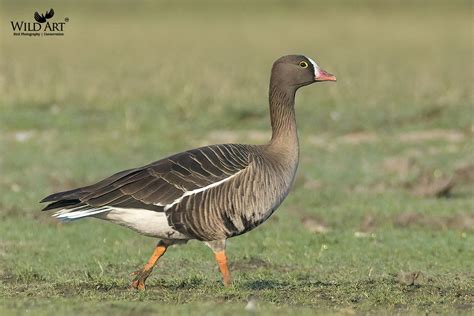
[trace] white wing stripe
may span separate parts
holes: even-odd
[[[204,187],[189,191],[184,192],[184,194],[180,197],[176,199],[171,203],[166,205],[164,208],[165,212],[166,211],[176,204],[180,202],[184,197],[199,193],[207,190],[217,186],[227,181],[228,181],[239,174],[239,173],[243,171],[245,169],[243,169],[238,172],[224,179]],[[157,205],[161,206],[161,204],[159,203],[155,203],[155,205]]]

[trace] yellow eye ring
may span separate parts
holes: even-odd
[[[299,66],[303,68],[307,68],[308,67],[308,63],[304,61],[301,61],[299,64]]]

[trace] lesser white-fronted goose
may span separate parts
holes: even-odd
[[[144,267],[136,272],[132,284],[133,288],[144,289],[146,280],[157,261],[170,245],[194,239],[201,240],[213,250],[222,275],[224,284],[228,285],[231,280],[225,253],[226,239],[249,231],[265,221],[277,208],[287,195],[294,178],[298,164],[299,148],[294,107],[296,91],[301,87],[320,81],[335,81],[336,77],[324,71],[310,58],[300,55],[288,55],[280,58],[273,64],[270,81],[269,97],[272,137],[266,145],[221,144],[203,147],[176,154],[142,167],[123,171],[92,185],[50,195],[40,202],[50,202],[43,210],[57,209],[53,216],[62,220],[72,220],[88,217],[95,217],[128,227],[142,234],[160,239],[151,257]]]

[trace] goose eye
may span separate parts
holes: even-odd
[[[307,68],[308,67],[308,63],[304,61],[301,61],[299,64],[299,66],[303,68]]]

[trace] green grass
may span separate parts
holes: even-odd
[[[13,38],[8,25],[0,32],[0,314],[157,314],[193,314],[226,315],[242,313],[249,297],[255,297],[260,314],[395,313],[473,313],[474,282],[473,114],[472,5],[469,1],[383,1],[288,2],[284,1],[202,2],[197,8],[191,1],[169,2],[87,2],[64,1],[51,4],[58,20],[70,17],[63,38]],[[268,223],[245,235],[229,240],[228,253],[235,284],[223,289],[210,249],[197,242],[168,250],[151,276],[145,294],[129,290],[130,273],[146,262],[156,241],[111,224],[89,219],[69,224],[59,223],[40,211],[39,199],[52,192],[88,184],[123,169],[143,165],[171,153],[210,143],[231,142],[263,143],[269,136],[267,93],[269,70],[274,59],[286,53],[303,53],[317,60],[324,69],[338,76],[337,84],[318,84],[302,89],[297,96],[297,116],[301,146],[301,160],[295,185],[289,197]],[[0,20],[28,20],[39,7],[36,2],[1,1]],[[454,177],[455,185],[447,198],[415,195],[417,188],[427,189],[445,177]],[[418,278],[410,279],[413,272],[422,272]],[[458,171],[467,165],[471,171]]]

